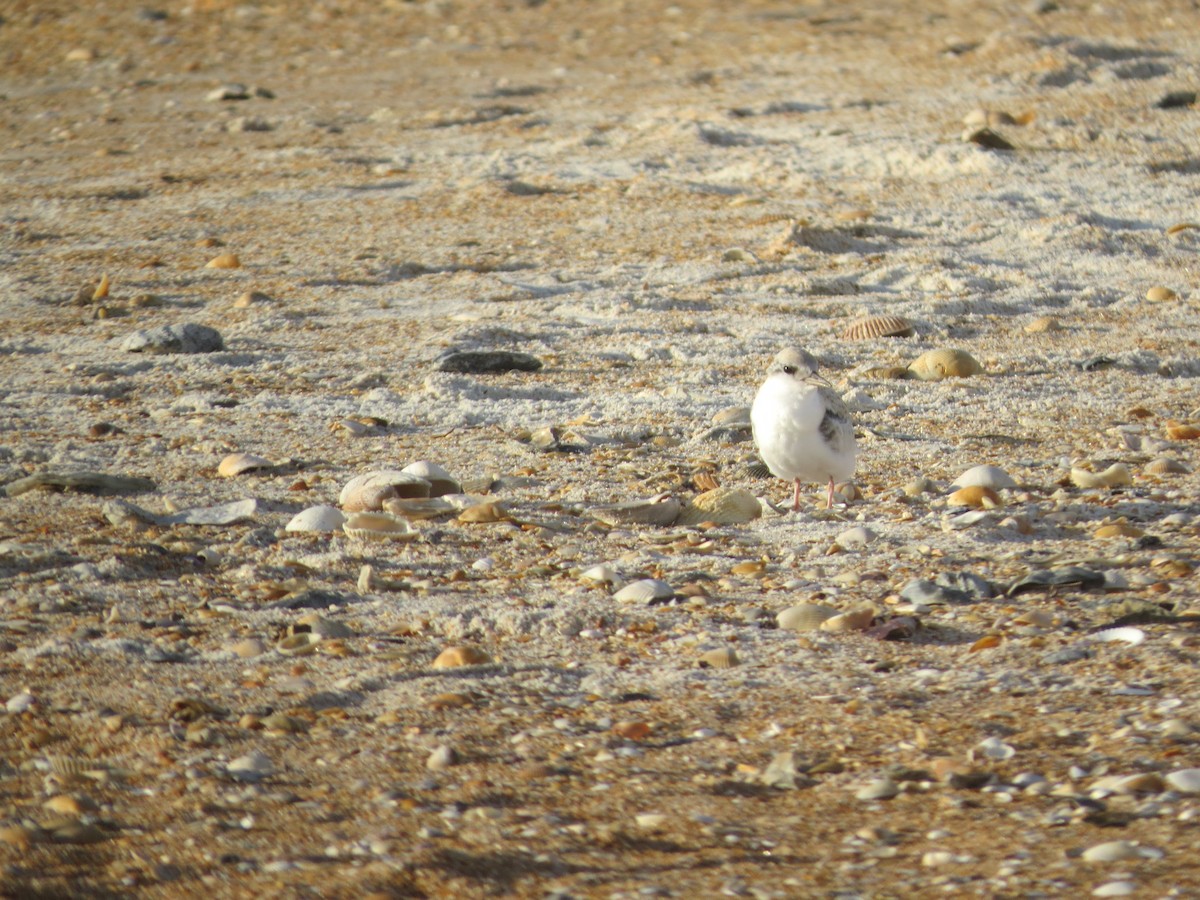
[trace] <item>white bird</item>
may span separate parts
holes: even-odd
[[[833,506],[834,482],[849,479],[855,470],[856,446],[850,415],[840,397],[823,377],[817,374],[818,364],[814,357],[802,349],[790,347],[781,351],[771,363],[766,379],[756,394],[751,411],[751,420],[754,439],[764,462],[775,476],[794,482],[794,511],[799,511],[801,482],[828,482],[827,509]]]

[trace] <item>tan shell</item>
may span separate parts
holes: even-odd
[[[405,541],[414,539],[419,535],[406,520],[385,513],[359,512],[350,515],[342,527],[346,536],[359,540],[386,540]]]
[[[472,505],[462,510],[457,518],[458,522],[470,524],[478,524],[493,523],[511,520],[507,512],[501,504],[496,502],[485,502]]]
[[[700,494],[685,504],[679,514],[676,524],[683,526],[697,525],[702,522],[712,522],[723,525],[746,523],[762,516],[761,504],[753,493],[741,488],[718,487]]]
[[[783,629],[801,632],[818,630],[826,620],[838,615],[838,610],[817,604],[799,604],[783,610],[776,617],[778,626]]]
[[[1100,539],[1128,537],[1136,538],[1144,536],[1144,531],[1130,524],[1122,518],[1116,522],[1100,526],[1093,534],[1093,537]]]
[[[861,318],[851,322],[841,332],[839,336],[844,340],[858,340],[887,337],[905,337],[912,336],[914,332],[913,323],[902,317],[891,315],[879,315]]]
[[[587,509],[589,515],[608,525],[616,527],[629,524],[663,526],[672,524],[679,515],[681,507],[679,500],[664,494],[655,497],[619,503],[595,506]]]
[[[460,483],[450,475],[448,471],[438,464],[425,460],[421,460],[404,467],[401,472],[415,476],[428,482],[430,486],[428,497],[438,497],[448,494],[456,494],[461,492]]]
[[[241,264],[237,254],[227,252],[220,254],[212,259],[206,264],[205,268],[226,269],[240,268]]]
[[[221,460],[217,470],[220,476],[228,478],[256,470],[270,468],[274,465],[271,461],[263,457],[241,452],[228,455]]]
[[[1064,327],[1058,319],[1052,316],[1043,316],[1033,320],[1025,325],[1024,330],[1028,333],[1044,333],[1062,331]]]
[[[1194,440],[1200,437],[1200,429],[1192,425],[1173,421],[1168,421],[1166,429],[1166,434],[1169,440]]]
[[[430,496],[430,483],[422,478],[398,470],[381,470],[361,474],[350,480],[343,488],[339,496],[339,504],[345,512],[370,511],[381,510],[383,502],[394,497],[411,498],[426,498]]]
[[[1003,502],[999,495],[991,488],[980,485],[969,485],[953,492],[947,499],[949,504],[959,506],[968,506],[976,508],[992,509],[1002,506]]]
[[[1132,484],[1132,478],[1126,466],[1121,463],[1114,463],[1099,474],[1080,467],[1073,467],[1070,472],[1070,480],[1077,487],[1086,489],[1100,487],[1126,486]]]
[[[920,356],[909,365],[908,370],[913,377],[925,381],[937,381],[952,377],[967,377],[981,373],[983,369],[979,362],[966,351],[955,349],[937,349],[928,351]]]
[[[454,646],[444,649],[433,662],[432,667],[436,669],[447,669],[486,664],[492,661],[487,653],[473,646]]]
[[[733,649],[724,647],[704,652],[700,657],[699,666],[721,669],[733,668],[741,663]]]
[[[1176,299],[1178,295],[1174,290],[1164,286],[1157,285],[1148,289],[1145,296],[1145,299],[1152,302],[1164,302]]]
[[[1159,457],[1146,464],[1144,471],[1149,474],[1161,475],[1168,474],[1187,474],[1190,470],[1186,465],[1178,460],[1167,457]]]
[[[835,633],[867,630],[874,619],[876,612],[872,606],[865,605],[850,611],[833,616],[823,622],[820,626],[820,630]]]

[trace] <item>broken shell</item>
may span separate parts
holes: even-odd
[[[1080,467],[1073,467],[1070,472],[1070,480],[1077,487],[1087,489],[1087,488],[1125,486],[1132,484],[1132,478],[1126,466],[1121,463],[1114,463],[1100,473],[1095,473]]]
[[[472,646],[453,646],[442,651],[431,664],[434,669],[443,669],[456,668],[486,664],[492,661],[489,655],[480,649]]]
[[[350,627],[339,621],[328,619],[316,613],[309,613],[296,620],[298,625],[307,627],[308,631],[324,639],[341,639],[353,637],[355,633]]]
[[[302,632],[284,637],[276,643],[276,649],[281,655],[290,656],[303,656],[310,655],[316,651],[317,645],[321,640],[321,636],[312,632]]]
[[[801,632],[818,630],[824,622],[839,614],[836,609],[816,604],[799,604],[783,610],[777,614],[776,619],[778,626],[783,629]]]
[[[237,255],[233,253],[222,253],[210,260],[205,266],[206,268],[223,269],[229,269],[238,268],[242,265]]]
[[[737,666],[740,662],[735,652],[730,648],[723,647],[705,652],[700,656],[699,665],[703,667],[725,669]]]
[[[1167,474],[1185,474],[1190,471],[1186,465],[1178,460],[1167,457],[1159,457],[1146,464],[1144,471],[1148,474],[1162,475]]]
[[[954,488],[964,488],[972,486],[979,486],[997,490],[1017,487],[1016,483],[1004,470],[992,465],[978,465],[962,473],[951,483]]]
[[[405,541],[414,539],[419,535],[407,521],[385,513],[360,512],[350,515],[343,524],[343,530],[348,537],[360,540],[400,540]]]
[[[1003,502],[997,493],[990,488],[979,485],[969,485],[953,492],[947,499],[949,504],[959,506],[968,506],[978,508],[992,509],[1002,506]]]
[[[928,351],[920,356],[909,365],[908,370],[912,376],[925,381],[937,381],[952,377],[967,377],[981,373],[983,369],[979,362],[966,351],[954,349],[938,349]]]
[[[579,577],[582,580],[600,584],[611,584],[616,582],[619,577],[619,573],[614,567],[604,564],[600,564],[589,568],[581,573]]]
[[[669,583],[658,579],[648,578],[632,582],[613,594],[611,598],[620,603],[643,603],[650,604],[657,600],[665,600],[674,597],[675,591]]]
[[[718,487],[698,495],[686,503],[680,512],[676,524],[683,526],[695,525],[704,522],[712,522],[723,525],[746,523],[762,516],[762,506],[754,494],[744,489],[727,487]]]
[[[1145,299],[1152,302],[1164,302],[1176,299],[1178,296],[1174,290],[1164,286],[1158,285],[1150,288],[1146,291]]]
[[[266,458],[252,454],[239,452],[228,455],[219,463],[217,471],[219,475],[227,478],[257,470],[272,468],[274,464]]]
[[[436,518],[440,516],[453,514],[458,511],[458,507],[440,497],[429,498],[391,498],[384,501],[382,507],[384,511],[402,517],[411,521]]]
[[[680,514],[681,502],[665,493],[652,498],[591,507],[587,509],[589,515],[610,526],[618,526],[630,524],[663,526],[672,524]]]
[[[875,616],[875,609],[869,605],[864,605],[847,612],[837,614],[825,620],[820,626],[821,631],[840,633],[854,631],[862,631],[869,628]]]
[[[429,483],[429,497],[438,497],[448,494],[461,493],[461,487],[459,482],[451,476],[449,472],[439,465],[429,461],[421,460],[404,467],[401,472],[420,478]]]
[[[1096,529],[1092,536],[1099,539],[1126,537],[1136,538],[1144,536],[1144,531],[1130,524],[1123,519],[1114,523],[1103,525]]]
[[[350,480],[343,488],[339,496],[339,504],[345,512],[370,511],[381,510],[384,501],[393,497],[410,498],[428,498],[430,494],[430,483],[421,478],[398,470],[381,470],[362,474]]]
[[[844,340],[859,340],[886,337],[908,337],[914,334],[913,323],[903,317],[892,315],[881,315],[861,318],[852,322],[843,329],[839,336]]]
[[[1064,327],[1058,319],[1052,316],[1043,316],[1035,319],[1025,325],[1024,330],[1027,333],[1048,333],[1064,330]]]
[[[341,530],[346,520],[345,515],[335,507],[324,505],[318,505],[306,509],[295,515],[284,528],[288,532],[333,532]]]

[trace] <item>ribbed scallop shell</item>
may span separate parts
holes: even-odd
[[[1159,457],[1146,464],[1144,471],[1149,474],[1161,475],[1168,474],[1185,474],[1190,471],[1186,465],[1178,460],[1167,457]]]
[[[776,620],[779,628],[801,632],[818,630],[823,622],[839,614],[836,609],[815,604],[799,604],[783,610],[777,614]]]
[[[405,472],[394,470],[381,470],[362,474],[350,480],[343,488],[339,496],[339,504],[345,512],[352,512],[380,510],[384,501],[393,497],[414,498],[428,498],[430,494],[430,483],[424,479]]]
[[[761,505],[756,496],[743,488],[718,487],[698,495],[683,506],[676,521],[677,525],[686,526],[695,525],[704,522],[712,522],[723,525],[745,523],[761,517],[762,513]]]
[[[680,514],[681,502],[671,496],[661,495],[654,498],[590,507],[587,511],[590,515],[604,523],[613,526],[627,525],[631,524],[663,526],[672,524]]]
[[[980,363],[966,351],[955,349],[937,349],[928,351],[920,356],[909,365],[908,370],[912,376],[925,381],[937,381],[952,377],[967,377],[981,373],[983,369]]]
[[[860,318],[853,321],[842,330],[839,337],[845,340],[860,340],[887,337],[908,337],[914,334],[914,324],[902,317],[893,315],[879,315]]]
[[[669,583],[658,579],[649,578],[632,582],[613,594],[613,600],[622,603],[644,603],[648,604],[655,600],[665,600],[674,596],[675,591]]]
[[[343,530],[347,536],[360,540],[413,540],[418,534],[407,521],[385,513],[359,512],[349,516],[343,526]]]
[[[438,497],[448,494],[454,494],[462,492],[460,484],[448,471],[438,464],[425,460],[421,460],[404,467],[400,472],[415,476],[428,482],[430,486],[428,497]]]
[[[721,669],[726,669],[734,667],[740,664],[740,660],[732,649],[722,647],[702,653],[699,662],[700,666]]]

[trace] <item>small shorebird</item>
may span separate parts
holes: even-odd
[[[841,399],[825,379],[817,374],[818,364],[814,357],[802,349],[790,347],[781,351],[770,364],[767,377],[757,393],[750,413],[755,443],[768,469],[776,476],[794,482],[793,511],[799,511],[801,482],[828,482],[827,509],[833,506],[834,482],[849,479],[855,470],[856,445],[849,413]]]

